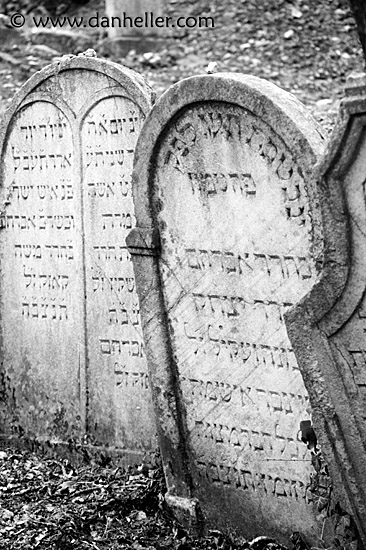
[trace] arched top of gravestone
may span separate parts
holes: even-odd
[[[146,121],[144,131],[140,135],[135,158],[134,178],[143,182],[148,182],[155,147],[158,146],[160,137],[176,119],[180,112],[195,104],[213,101],[229,103],[241,107],[263,121],[277,133],[292,152],[294,160],[308,177],[312,174],[314,163],[323,151],[324,139],[321,128],[302,104],[291,94],[263,79],[250,75],[227,73],[219,73],[212,75],[206,75],[189,77],[174,85],[161,96]],[[137,221],[140,226],[152,227],[150,214],[151,208],[149,195],[143,185],[134,185],[134,194]]]
[[[126,97],[139,106],[145,117],[150,110],[155,98],[155,94],[150,86],[146,82],[141,75],[126,67],[109,61],[83,56],[76,56],[47,66],[33,75],[15,95],[0,124],[0,154],[2,154],[11,122],[16,113],[29,102],[42,100],[63,105],[66,111],[71,111],[75,117],[83,118],[92,107],[106,96],[115,94]],[[87,73],[97,73],[106,79],[105,86],[95,92],[95,101],[90,104],[90,97],[86,109],[83,113],[82,94],[74,88],[74,94],[66,93],[62,86],[62,81],[65,77],[70,78],[72,74],[80,73],[80,71],[85,71],[85,87],[88,87]],[[113,80],[116,84],[114,90]]]

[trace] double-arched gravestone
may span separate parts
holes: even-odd
[[[239,529],[246,535],[272,534],[287,542],[292,531],[300,531],[310,543],[319,542],[321,523],[309,489],[312,456],[300,438],[299,422],[312,419],[308,395],[285,326],[284,315],[316,285],[323,261],[323,239],[318,190],[311,172],[324,145],[314,122],[296,98],[265,81],[250,76],[218,74],[188,78],[169,89],[151,111],[140,136],[135,154],[134,191],[137,224],[126,240],[133,258],[160,440],[168,486],[167,502],[198,528],[202,518],[206,526]]]
[[[0,297],[1,303],[1,433],[6,438],[24,435],[42,441],[88,443],[97,449],[108,447],[119,452],[129,460],[134,460],[153,448],[155,428],[152,418],[148,379],[132,265],[124,238],[135,224],[131,185],[131,175],[135,145],[143,122],[151,107],[151,91],[137,74],[120,66],[93,58],[79,56],[48,67],[33,76],[14,98],[2,125],[1,136],[1,192],[2,196],[0,241],[1,259]]]

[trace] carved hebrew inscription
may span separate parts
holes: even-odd
[[[91,434],[99,441],[107,443],[110,438],[109,430],[114,430],[119,445],[128,448],[151,448],[151,424],[141,420],[149,416],[149,388],[145,356],[139,317],[139,304],[136,292],[132,262],[124,239],[135,223],[131,183],[133,153],[143,120],[142,112],[134,103],[124,97],[105,98],[91,109],[83,122],[82,129],[84,182],[83,187],[83,200],[85,211],[85,242],[88,343],[89,376],[92,381],[90,392]],[[105,411],[114,401],[116,405],[115,426],[111,425],[109,416]]]
[[[155,447],[155,432],[145,354],[140,325],[140,311],[131,259],[124,239],[135,223],[131,184],[132,161],[136,143],[149,103],[147,90],[143,96],[131,80],[131,96],[126,97],[125,89],[118,82],[122,72],[113,67],[117,81],[106,75],[112,68],[90,59],[91,69],[66,70],[43,81],[28,94],[10,123],[2,159],[2,206],[0,214],[1,285],[1,310],[2,368],[0,384],[5,385],[6,398],[0,404],[0,434],[17,430],[38,438],[89,443],[94,446],[117,448],[127,460]],[[84,61],[76,60],[75,65],[85,65]]]
[[[27,424],[35,430],[40,421],[38,371],[48,370],[48,388],[42,391],[52,393],[52,386],[57,387],[57,399],[60,403],[65,399],[70,400],[74,414],[69,414],[57,409],[57,405],[50,400],[48,413],[51,417],[59,415],[59,433],[73,436],[78,432],[80,425],[80,396],[77,370],[71,368],[77,356],[79,365],[84,363],[84,351],[80,341],[73,336],[80,331],[79,321],[82,295],[80,209],[74,175],[75,165],[72,130],[69,120],[61,110],[49,102],[31,103],[19,111],[13,123],[8,139],[4,162],[5,201],[0,219],[1,230],[2,280],[1,302],[4,364],[12,365],[18,379],[12,382],[29,403]],[[62,366],[62,370],[56,368],[55,357]]]
[[[265,123],[245,110],[229,104],[211,102],[192,106],[174,120],[164,135],[159,152],[156,173],[154,207],[162,241],[161,272],[174,356],[177,363],[191,447],[197,468],[197,487],[213,485],[230,490],[259,511],[264,500],[274,510],[288,502],[306,512],[309,496],[306,490],[310,469],[310,457],[299,437],[299,421],[310,416],[309,400],[284,324],[284,313],[295,304],[310,290],[317,278],[316,259],[312,255],[313,234],[306,187],[302,173],[282,139]]]

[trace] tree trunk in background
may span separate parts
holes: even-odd
[[[365,0],[349,0],[354,16],[356,20],[359,38],[361,43],[364,55],[366,61],[366,4]]]

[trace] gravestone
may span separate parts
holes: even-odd
[[[321,527],[308,485],[312,470],[310,453],[299,436],[299,421],[312,419],[309,399],[284,323],[284,314],[303,298],[317,281],[323,255],[323,238],[318,193],[311,171],[322,148],[322,139],[313,120],[294,97],[262,79],[247,76],[221,74],[188,78],[169,89],[151,111],[136,149],[133,186],[137,224],[126,240],[133,259],[159,435],[168,487],[167,503],[196,530],[209,527],[240,530],[246,536],[273,535],[288,544],[291,532],[298,531],[310,542],[319,541]]]
[[[349,78],[345,97],[341,105],[338,121],[316,172],[316,176],[322,188],[321,202],[323,211],[325,252],[324,263],[318,283],[300,304],[286,316],[289,336],[299,362],[312,404],[315,429],[331,473],[335,494],[343,509],[353,515],[364,548],[366,544],[366,465],[365,460],[366,438],[365,422],[366,418],[366,348],[365,329],[366,307],[365,297],[366,281],[366,241],[365,176],[366,172],[365,139],[366,115],[366,75],[357,75]]]
[[[131,174],[135,144],[143,122],[151,106],[151,91],[138,74],[118,65],[80,56],[48,67],[33,76],[18,93],[6,115],[1,130],[1,182],[2,204],[0,222],[1,278],[1,372],[2,376],[1,431],[5,438],[25,435],[42,441],[87,443],[95,450],[109,448],[131,461],[155,447],[148,378],[139,318],[139,306],[131,261],[124,238],[135,224],[131,184]]]

